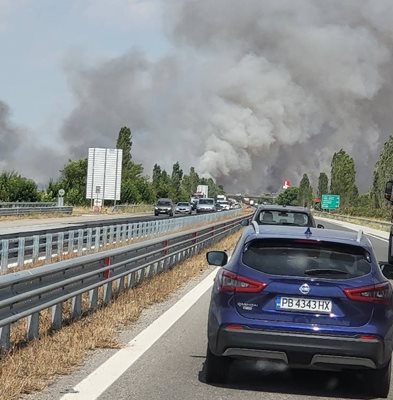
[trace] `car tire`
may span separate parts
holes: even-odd
[[[156,216],[158,216],[158,213],[153,214]]]
[[[391,376],[391,360],[385,367],[379,369],[367,371],[366,373],[365,382],[369,382],[371,394],[374,396],[381,398],[387,398],[389,393]]]
[[[393,264],[393,227],[391,227],[390,232],[389,239],[388,256],[388,262],[389,264]]]
[[[205,363],[205,377],[206,383],[225,383],[227,380],[228,373],[231,362],[231,360],[229,357],[221,356],[217,356],[210,351],[209,346],[207,346],[207,351]]]

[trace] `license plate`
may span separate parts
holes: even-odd
[[[276,300],[276,309],[292,311],[302,311],[320,313],[331,313],[332,309],[332,300],[322,299],[296,298],[288,297],[277,297]]]

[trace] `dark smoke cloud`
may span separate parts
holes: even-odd
[[[258,0],[239,1],[235,0],[174,0],[165,3],[166,31],[173,45],[172,53],[154,62],[135,49],[96,68],[81,68],[69,60],[68,69],[77,105],[64,124],[62,135],[74,156],[85,156],[88,146],[113,146],[119,127],[129,125],[134,133],[134,156],[150,170],[153,163],[169,168],[178,159],[185,168],[193,164],[203,173],[213,176],[229,190],[257,192],[279,187],[284,179],[291,179],[296,185],[304,172],[308,173],[315,183],[320,171],[329,172],[332,155],[342,147],[355,157],[360,188],[367,191],[376,159],[383,143],[392,132],[393,76],[392,60],[393,42],[393,2],[389,0],[332,0],[328,1]]]
[[[35,179],[39,186],[42,187],[47,183],[49,176],[56,177],[61,166],[64,155],[50,147],[38,143],[34,134],[12,123],[8,105],[0,100],[0,172],[5,171],[15,171],[29,178]]]

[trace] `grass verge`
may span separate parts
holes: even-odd
[[[370,219],[365,218],[361,217],[351,216],[339,214],[333,214],[314,212],[315,217],[319,217],[318,216],[334,220],[342,221],[360,225],[388,232],[390,231],[390,226],[389,221],[384,220]]]
[[[94,313],[89,314],[58,331],[50,333],[43,333],[40,338],[28,343],[24,343],[25,321],[21,321],[13,333],[15,339],[20,340],[12,351],[0,358],[0,400],[11,400],[18,399],[24,394],[42,390],[52,382],[57,376],[67,374],[83,363],[90,351],[100,348],[120,348],[123,344],[118,341],[118,331],[138,319],[142,310],[156,303],[162,302],[193,278],[199,275],[208,267],[206,262],[205,253],[209,249],[205,249],[202,253],[180,263],[171,270],[144,282],[134,289],[122,293],[106,307],[100,309]],[[242,232],[238,232],[214,245],[214,249],[232,249]],[[49,314],[42,313],[41,318],[48,320]]]

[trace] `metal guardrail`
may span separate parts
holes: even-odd
[[[79,256],[102,250],[111,245],[124,245],[137,240],[148,239],[189,227],[199,223],[205,224],[220,220],[224,217],[236,217],[243,212],[239,209],[219,213],[203,214],[195,216],[147,221],[122,224],[107,225],[89,228],[47,233],[42,235],[24,236],[14,238],[0,239],[0,274],[11,272],[13,267],[22,267],[27,264],[36,264],[37,262],[48,263],[62,259],[71,254],[75,254]]]
[[[24,206],[22,207],[0,208],[0,216],[5,216],[34,214],[57,213],[68,214],[72,214],[73,211],[73,207],[68,207],[46,206],[41,207],[37,206],[32,207]]]
[[[0,348],[7,351],[11,345],[11,325],[27,316],[27,331],[26,338],[30,340],[39,336],[40,330],[40,312],[49,308],[51,312],[51,329],[60,329],[64,321],[63,303],[68,300],[72,301],[71,318],[78,318],[85,312],[95,310],[100,304],[108,304],[113,296],[127,289],[133,288],[145,279],[166,271],[182,260],[197,253],[206,247],[220,240],[241,228],[240,222],[245,216],[194,230],[128,246],[124,248],[105,252],[6,275],[0,277]],[[87,298],[82,301],[82,295],[88,295],[88,305],[84,307]]]
[[[31,208],[38,207],[42,208],[43,207],[52,207],[56,206],[57,202],[0,202],[0,208],[22,208],[26,207]]]

